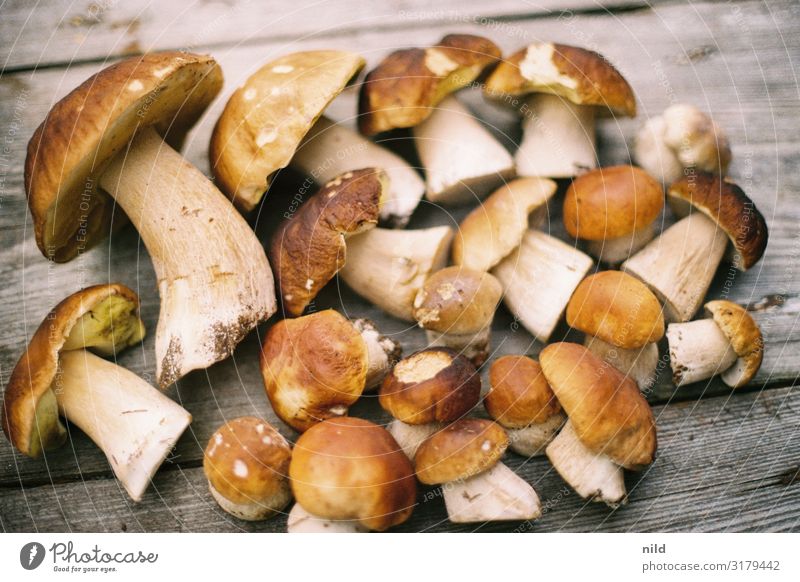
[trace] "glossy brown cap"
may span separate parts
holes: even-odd
[[[764,345],[763,338],[758,325],[746,309],[735,303],[725,300],[717,300],[707,303],[704,307],[707,316],[711,317],[726,337],[737,356],[737,362],[728,370],[722,372],[722,379],[729,386],[736,388],[746,385],[751,381],[760,368],[762,362]]]
[[[503,426],[510,429],[524,428],[533,424],[542,424],[561,411],[561,407],[546,379],[538,362],[523,355],[507,355],[494,361],[489,371],[490,390],[484,399],[484,405],[490,416]]]

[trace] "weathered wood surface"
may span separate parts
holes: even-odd
[[[598,48],[619,66],[636,90],[640,101],[640,119],[603,122],[600,135],[601,155],[605,164],[627,162],[632,135],[645,117],[656,114],[673,101],[689,101],[711,111],[732,137],[735,159],[732,171],[768,219],[771,237],[766,256],[760,265],[745,275],[721,268],[710,294],[750,304],[764,331],[767,345],[764,365],[751,390],[793,384],[800,370],[800,274],[797,259],[800,248],[800,175],[796,174],[800,112],[793,61],[799,54],[800,7],[791,1],[755,3],[675,5],[616,13],[577,10],[595,2],[539,2],[544,9],[576,8],[574,14],[554,18],[530,4],[493,3],[489,16],[506,15],[492,28],[440,14],[397,25],[388,17],[380,27],[358,26],[344,34],[319,14],[304,29],[280,24],[281,35],[268,28],[233,30],[227,17],[218,34],[192,47],[214,53],[226,74],[226,88],[187,143],[187,157],[207,172],[206,150],[209,133],[228,94],[261,63],[288,50],[327,47],[356,49],[373,64],[394,47],[432,42],[448,31],[488,33],[507,52],[537,37]],[[48,265],[35,247],[22,189],[22,166],[27,140],[51,104],[104,64],[90,62],[0,76],[0,249],[1,255],[0,319],[5,331],[0,348],[0,382],[3,386],[28,339],[49,308],[67,294],[87,284],[118,280],[136,289],[142,297],[144,318],[151,332],[157,319],[158,302],[150,259],[131,228],[67,265]],[[188,514],[185,530],[240,528],[209,505],[199,466],[207,437],[226,419],[246,414],[263,415],[291,437],[291,431],[276,420],[264,395],[257,362],[259,339],[266,326],[246,340],[231,359],[205,372],[193,373],[171,391],[194,416],[194,423],[177,447],[174,465],[164,468],[161,514],[177,506]],[[36,508],[37,527],[57,530],[65,525],[51,512],[59,510],[53,490],[84,509],[107,503],[106,492],[118,490],[101,453],[77,430],[69,445],[38,462],[15,454],[3,438],[0,443],[0,515],[4,529],[33,529],[20,512],[6,513],[25,497],[52,501],[52,508]],[[707,529],[772,529],[764,517],[770,499],[754,489],[751,501],[733,486],[721,490],[701,487],[690,497],[710,510]],[[381,314],[347,290],[332,284],[316,303],[374,319],[410,352],[424,346],[424,333]],[[120,2],[97,25],[86,28],[76,59],[91,61],[125,52],[112,24],[135,8]],[[632,505],[614,514],[613,523],[634,529],[689,528],[693,518],[678,514],[680,495],[661,509],[657,488],[649,488],[652,505],[643,526],[637,525]],[[19,68],[71,59],[75,50],[57,30],[51,43],[61,50],[38,46],[43,58],[30,58],[37,36],[16,24],[20,45],[29,47],[15,60],[16,44],[5,66]],[[297,186],[298,178],[287,172],[280,178],[253,224],[265,240]],[[541,347],[501,309],[494,326],[497,354],[529,352],[535,355]],[[146,521],[141,507],[129,511],[119,494],[116,509],[76,518],[74,528],[118,528],[111,516],[136,515],[142,529],[175,529],[181,521]],[[729,393],[718,381],[674,391],[666,367],[649,399],[656,404]],[[141,47],[180,48],[192,43],[186,36],[158,37],[168,25],[170,13],[147,8],[138,30],[149,32]],[[729,443],[733,437],[718,435],[709,427],[710,440],[686,444],[687,461],[672,487],[685,492],[688,481],[701,478],[706,468],[696,460],[716,443]],[[514,116],[485,103],[478,94],[469,94],[466,101],[510,145],[520,135]],[[120,363],[147,377],[154,375],[153,337],[120,357]],[[755,415],[742,419],[741,450],[759,446],[755,435],[772,429],[772,418]],[[443,211],[423,205],[411,227],[458,221],[467,210]],[[787,488],[776,513],[787,530],[800,514],[796,486]],[[594,508],[581,511],[573,529],[607,529],[606,513]],[[348,90],[330,109],[334,119],[351,119],[355,110],[355,90]],[[687,423],[710,402],[726,403],[727,396],[696,403],[665,406],[661,416],[674,409],[684,411]],[[420,511],[409,528],[446,528],[435,515]],[[554,509],[536,529],[557,529],[569,516]],[[28,9],[21,3],[2,10],[1,29]],[[367,418],[383,418],[374,399],[368,398],[357,410]],[[422,15],[424,3],[404,2],[399,10]],[[549,227],[562,236],[559,209],[554,207]],[[717,478],[732,477],[742,469],[732,460]],[[651,469],[643,485],[665,471],[663,459]],[[248,22],[249,6],[230,18]],[[736,393],[727,406],[756,396]],[[473,10],[453,5],[469,14],[487,14],[480,4]],[[185,17],[173,29],[191,33]],[[796,423],[781,425],[786,436],[797,430]],[[530,464],[545,472],[543,460]],[[764,464],[774,460],[764,448]],[[10,38],[3,28],[0,43]]]

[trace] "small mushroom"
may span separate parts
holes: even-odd
[[[350,406],[357,401],[364,391],[377,386],[399,358],[401,350],[396,342],[380,334],[372,323],[366,320],[349,320],[334,310],[325,310],[295,319],[285,319],[272,326],[265,337],[260,358],[261,371],[267,395],[277,416],[296,430],[301,432],[326,419],[346,415]]]
[[[151,479],[191,421],[189,413],[158,390],[131,372],[95,355],[88,350],[111,356],[141,341],[146,331],[138,315],[138,299],[135,293],[124,285],[112,284],[88,287],[64,299],[47,316],[32,337],[25,353],[14,368],[5,391],[0,419],[7,438],[23,454],[35,458],[65,443],[67,434],[59,415],[78,427],[104,452],[115,475],[133,500],[140,501]]]
[[[454,230],[447,226],[440,226],[425,229],[409,230],[396,230],[375,228],[347,240],[347,260],[339,272],[340,278],[354,291],[390,315],[406,321],[414,321],[413,306],[415,298],[430,274],[445,267]]]
[[[545,42],[536,42],[503,60],[490,75],[484,88],[484,93],[488,98],[508,103],[520,109],[523,119],[523,138],[515,157],[517,172],[520,176],[536,176],[556,178],[570,178],[583,171],[597,166],[595,147],[595,115],[608,110],[614,115],[632,117],[636,116],[636,102],[632,89],[620,73],[601,54],[581,48]]]
[[[209,484],[210,493],[224,511],[240,519],[254,521],[269,519],[282,511],[291,502],[291,493],[288,476],[291,448],[286,439],[274,428],[264,420],[253,417],[241,417],[229,421],[212,435],[204,452],[203,469]]]
[[[308,524],[324,532],[324,522],[341,522],[346,531],[355,531],[359,528],[381,532],[410,518],[416,501],[416,486],[413,467],[390,434],[383,428],[365,420],[351,417],[344,417],[324,421],[312,427],[300,436],[295,447],[289,469],[292,491],[301,510],[291,510],[296,519],[290,519],[290,531],[299,531],[304,523],[296,518],[308,513],[317,523]],[[327,528],[334,531],[340,528]]]
[[[477,366],[481,365],[488,357],[492,321],[498,304],[502,296],[502,288],[497,279],[488,273],[475,271],[456,266],[439,270],[428,278],[414,300],[414,317],[420,326],[426,330],[429,345],[448,347],[467,357]]]
[[[658,300],[648,287],[635,278],[620,271],[604,271],[589,276],[578,285],[567,307],[566,316],[569,326],[586,334],[585,346],[595,354],[635,381],[641,390],[646,390],[654,383],[659,357],[657,342],[663,337],[665,325],[661,306]]]
[[[650,118],[637,134],[635,149],[636,160],[643,168],[666,184],[670,184],[682,178],[689,172],[701,171],[725,176],[732,157],[730,146],[724,131],[706,114],[689,104],[675,104],[666,109],[661,115]]]
[[[339,95],[364,66],[364,59],[355,53],[332,50],[318,50],[291,53],[278,58],[259,68],[229,99],[212,135],[209,152],[210,162],[218,185],[242,212],[250,212],[257,206],[269,187],[274,174],[289,164],[303,139],[333,99]]]
[[[532,520],[541,516],[541,505],[538,496],[533,488],[500,461],[509,444],[508,436],[498,424],[487,420],[470,418],[456,421],[437,432],[420,445],[415,457],[416,474],[420,482],[430,485],[441,484],[449,520],[455,523],[467,523],[512,520]]]
[[[465,357],[447,348],[427,348],[401,360],[384,379],[379,394],[379,404],[395,418],[388,428],[408,457],[413,459],[417,446],[445,423],[452,422],[466,415],[480,400],[481,379],[472,363]]]
[[[25,184],[39,249],[51,260],[62,262],[99,243],[119,222],[118,204],[138,231],[153,261],[162,307],[156,332],[156,371],[159,387],[166,387],[194,369],[202,369],[228,357],[239,342],[259,323],[269,318],[276,310],[272,273],[263,248],[250,227],[209,179],[170,146],[177,146],[223,85],[219,65],[210,57],[180,52],[163,52],[126,59],[97,73],[56,104],[36,131],[28,145]]]
[[[521,455],[528,457],[543,454],[546,446],[550,443],[566,420],[559,403],[546,380],[538,363],[530,358],[520,355],[509,355],[497,359],[492,365],[489,372],[490,390],[483,401],[488,414],[507,431],[511,449]]]
[[[699,309],[730,241],[733,250],[732,263],[738,270],[745,271],[759,261],[767,247],[768,229],[763,216],[739,186],[728,180],[704,172],[675,181],[669,188],[668,195],[680,205],[686,204],[692,213],[671,226],[623,264],[621,269],[645,282],[664,304],[666,318],[672,322],[688,322]]]
[[[569,187],[565,195],[563,210],[563,219],[566,230],[573,237],[587,241],[587,251],[600,261],[613,265],[619,264],[648,243],[655,235],[655,222],[664,205],[664,193],[661,184],[644,171],[632,166],[614,166],[590,171],[576,178]]]
[[[317,183],[323,184],[346,172],[369,166],[384,169],[389,179],[389,187],[385,201],[380,210],[380,223],[392,228],[405,228],[425,191],[425,183],[414,168],[398,155],[364,137],[356,131],[322,116],[305,137],[291,161],[291,166],[300,170],[313,177]]]
[[[705,305],[706,318],[684,323],[673,323],[668,326],[666,334],[668,341],[674,383],[678,387],[695,382],[704,381],[720,373],[723,383],[733,388],[738,388],[749,383],[761,367],[763,355],[763,339],[758,326],[746,309],[728,300],[714,300]]]
[[[546,453],[550,461],[562,477],[583,498],[603,502],[613,508],[624,503],[626,495],[622,468],[639,471],[653,462],[656,450],[656,434],[655,423],[651,409],[635,382],[582,346],[571,343],[556,343],[545,346],[539,357],[545,377],[568,416],[568,420],[558,435],[547,447]]]
[[[542,178],[520,178],[503,185],[488,197],[462,221],[452,246],[452,263],[478,271],[488,271],[518,247],[529,227],[534,228],[547,216],[547,205],[557,189],[556,182]]]
[[[368,168],[344,173],[326,184],[293,215],[287,217],[272,236],[270,247],[270,253],[283,306],[288,315],[295,317],[301,315],[323,287],[332,279],[345,263],[349,238],[372,228],[377,224],[380,206],[388,186],[388,179],[382,170]]]
[[[370,135],[398,128],[413,128],[414,139],[421,162],[425,169],[428,201],[444,204],[462,204],[481,196],[514,174],[512,157],[481,123],[451,94],[472,84],[485,68],[495,63],[500,56],[500,49],[486,38],[468,35],[447,35],[437,45],[423,49],[415,48],[394,51],[365,77],[359,101],[359,128],[363,134]]]

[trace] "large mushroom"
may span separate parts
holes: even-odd
[[[500,49],[489,40],[478,36],[456,34],[446,36],[433,47],[398,50],[392,53],[367,75],[362,86],[359,104],[359,129],[365,136],[400,128],[412,128],[419,157],[426,173],[427,199],[435,203],[458,204],[474,200],[514,174],[512,157],[481,123],[451,94],[473,83],[487,67],[495,63],[500,56]]]
[[[171,146],[179,146],[186,132],[218,92],[223,82],[220,68],[211,57],[175,52],[149,54],[121,61],[94,75],[56,104],[30,140],[25,170],[25,183],[38,246],[45,256],[59,262],[67,261],[101,241],[112,229],[115,201],[138,230],[152,258],[161,298],[161,311],[156,333],[156,361],[158,384],[164,388],[192,370],[204,368],[227,357],[249,331],[276,311],[272,274],[264,249],[248,225],[223,195],[199,170],[185,161]]]
[[[86,433],[105,454],[114,473],[133,500],[140,501],[151,479],[191,421],[189,413],[158,390],[131,372],[92,353],[111,356],[141,341],[146,331],[138,315],[138,298],[133,291],[123,285],[111,284],[88,287],[65,298],[48,314],[32,337],[25,353],[14,368],[5,391],[0,420],[7,438],[23,454],[35,458],[64,444],[68,433],[58,417],[63,417]]]
[[[595,147],[595,116],[604,111],[614,115],[634,117],[636,113],[636,102],[632,89],[620,73],[600,54],[583,48],[546,42],[534,42],[502,61],[488,78],[484,90],[486,97],[516,106],[523,117],[523,139],[514,158],[518,175],[567,178],[597,166]]]

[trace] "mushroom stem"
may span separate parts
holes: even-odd
[[[365,341],[368,353],[368,357],[366,381],[364,391],[373,390],[379,386],[385,376],[400,358],[402,349],[397,342],[380,334],[374,323],[366,319],[358,319],[353,321],[353,325]]]
[[[546,446],[555,438],[560,428],[565,424],[566,416],[562,413],[554,414],[544,422],[533,424],[526,427],[517,429],[506,429],[508,436],[511,450],[525,457],[532,457],[544,454]]]
[[[348,239],[346,264],[338,274],[354,291],[391,315],[406,321],[413,321],[413,301],[430,273],[441,269],[446,263],[453,234],[451,227],[441,226],[427,229],[413,230],[395,230],[376,228]]]
[[[622,468],[605,455],[593,453],[580,441],[569,419],[559,434],[546,449],[546,453],[553,466],[567,483],[583,498],[604,503],[614,509],[625,502],[626,493]]]
[[[606,240],[595,241],[591,240],[586,242],[586,248],[588,252],[602,262],[611,265],[617,265],[638,251],[654,238],[655,234],[654,222],[649,225],[635,231],[630,234],[619,237]]]
[[[443,427],[445,425],[436,422],[417,425],[408,424],[397,419],[393,419],[387,427],[388,432],[391,434],[408,458],[413,461],[418,448],[425,440]]]
[[[547,342],[564,311],[573,292],[592,266],[593,262],[589,256],[556,238],[537,230],[529,230],[525,235],[518,249],[498,264],[492,272],[504,287],[504,301],[512,313],[532,335],[541,341]]]
[[[455,97],[451,96],[440,102],[428,118],[413,129],[418,154],[426,172],[427,198],[431,202],[449,205],[462,204],[478,200],[514,175],[514,164],[512,156],[508,152]]]
[[[736,363],[737,356],[728,339],[713,319],[700,319],[692,322],[670,324],[666,330],[674,384],[678,387],[695,382],[706,380],[725,371]]]
[[[522,109],[523,119],[523,139],[514,158],[519,176],[536,176],[558,178],[569,178],[585,170],[595,168],[597,164],[595,149],[594,107],[577,105],[562,97],[541,93],[529,97]]]
[[[655,381],[659,358],[658,346],[655,342],[651,342],[638,349],[626,349],[617,347],[599,338],[587,335],[583,344],[591,351],[603,360],[634,380],[642,391],[649,389]]]
[[[426,334],[429,347],[446,347],[454,350],[472,361],[478,366],[487,360],[491,334],[491,324],[476,332],[460,334],[454,333],[442,333],[430,330],[426,330]]]
[[[314,515],[310,513],[297,502],[289,512],[288,518],[287,529],[288,533],[363,533],[369,531],[357,521],[341,520],[330,520]]]
[[[246,222],[228,201],[204,175],[165,143],[152,128],[140,130],[129,148],[116,157],[100,178],[99,185],[116,200],[136,227],[151,256],[157,278],[161,302],[161,310],[156,333],[157,382],[163,389],[192,370],[205,368],[229,356],[235,347],[254,326],[275,312],[274,280],[263,247]]]
[[[622,270],[638,278],[648,285],[664,304],[667,320],[674,322],[682,322],[690,320],[700,307],[728,244],[728,238],[724,230],[700,212],[694,212],[673,225],[620,266]]]
[[[449,520],[455,523],[466,523],[514,520],[532,520],[541,516],[541,503],[533,487],[517,475],[504,464],[498,462],[489,470],[464,480],[446,483],[442,485],[444,499]]]
[[[151,479],[191,421],[191,415],[179,405],[133,373],[84,350],[61,352],[60,361],[60,372],[53,385],[60,412],[65,418],[85,432],[105,454],[115,474],[134,501],[140,501]]]
[[[247,521],[261,521],[276,515],[288,504],[291,499],[291,493],[287,487],[284,495],[275,500],[272,505],[256,500],[245,503],[239,503],[232,501],[224,496],[209,482],[209,491],[215,500],[223,510],[237,518]]]

